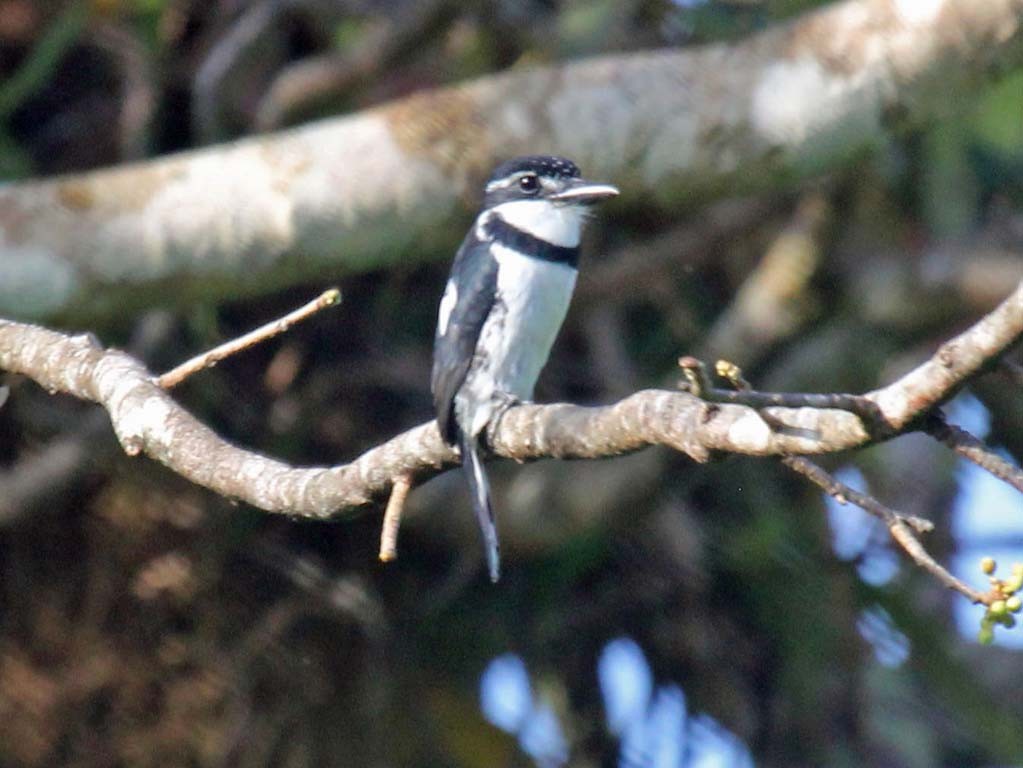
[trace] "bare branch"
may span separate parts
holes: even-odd
[[[929,555],[902,518],[897,517],[888,525],[891,536],[914,561],[918,565],[934,576],[945,586],[961,593],[975,603],[989,605],[995,597],[977,591],[955,577]]]
[[[975,603],[989,604],[995,599],[992,595],[979,592],[954,576],[931,556],[917,538],[914,532],[923,533],[933,529],[933,524],[918,517],[902,515],[870,496],[862,493],[842,483],[813,462],[801,457],[784,457],[782,463],[813,482],[842,503],[850,502],[884,522],[892,537],[916,564],[931,574],[946,587],[960,593]]]
[[[785,457],[781,460],[785,465],[804,476],[842,504],[851,503],[879,519],[889,527],[898,521],[902,521],[919,533],[926,533],[932,531],[934,527],[930,521],[914,516],[905,516],[893,510],[869,495],[860,492],[843,483],[818,465],[803,457]]]
[[[130,456],[144,452],[186,478],[227,497],[238,498],[264,510],[323,519],[334,518],[389,493],[396,477],[408,477],[413,484],[456,464],[458,454],[441,440],[434,422],[418,426],[363,454],[352,463],[333,467],[297,468],[227,443],[176,403],[139,361],[120,351],[102,349],[91,335],[70,336],[31,325],[0,320],[0,369],[27,375],[45,388],[100,403],[108,412],[121,445]],[[855,414],[828,408],[766,408],[764,414],[787,429],[775,431],[758,412],[746,406],[707,403],[688,393],[652,390],[639,392],[615,404],[601,407],[525,404],[508,409],[487,433],[495,454],[524,461],[542,458],[596,458],[617,455],[652,445],[665,445],[703,462],[719,451],[759,456],[828,453],[862,446],[873,439]],[[865,395],[893,430],[915,428],[915,419],[953,395],[968,378],[980,372],[1023,335],[1023,283],[999,307],[940,349],[932,358],[887,387]]]
[[[175,387],[188,377],[205,368],[211,367],[231,355],[287,331],[292,325],[305,319],[325,308],[339,304],[341,300],[340,290],[332,287],[312,301],[280,318],[191,359],[160,376],[157,380],[158,386],[168,389]]]
[[[743,405],[763,411],[762,415],[771,427],[780,431],[791,430],[786,424],[774,418],[765,410],[772,407],[795,408],[837,409],[857,414],[875,439],[883,437],[890,431],[878,406],[867,396],[838,393],[780,393],[755,391],[747,386],[738,391],[717,388],[712,385],[703,363],[692,356],[683,356],[678,362],[686,379],[689,391],[701,399],[713,403],[729,403]],[[735,381],[738,369],[729,361],[717,361],[718,372]]]
[[[186,278],[207,296],[277,288],[312,278],[328,263],[335,274],[381,267],[398,258],[429,258],[451,246],[451,221],[460,215],[463,199],[475,192],[478,177],[500,159],[541,149],[570,155],[593,175],[668,204],[683,198],[691,204],[726,189],[733,193],[774,187],[782,180],[814,176],[885,140],[889,113],[915,124],[946,112],[948,90],[988,79],[998,66],[1023,59],[1023,0],[945,0],[913,13],[905,0],[845,0],[730,45],[612,55],[550,67],[522,68],[457,86],[419,93],[372,110],[282,133],[100,172],[3,186],[0,195],[0,314],[19,317],[80,316],[118,305],[116,291],[130,291],[136,305],[147,300],[146,289]],[[215,83],[219,64],[203,66]]]
[[[1023,493],[1023,469],[1014,466],[996,453],[982,441],[960,427],[948,423],[937,413],[933,413],[925,420],[922,427],[924,431],[951,449],[958,455],[969,460],[999,479]]]
[[[982,594],[954,576],[931,557],[914,533],[926,533],[932,531],[934,526],[931,522],[915,516],[905,516],[891,509],[870,495],[858,491],[843,483],[814,462],[802,456],[785,456],[780,460],[783,464],[817,485],[843,505],[850,502],[884,522],[891,536],[919,566],[933,575],[946,587],[958,592],[976,603],[991,604],[995,598],[994,593]],[[743,378],[740,368],[722,360],[717,366],[718,373],[740,392],[748,393],[752,386]],[[702,366],[687,362],[684,369],[691,383],[699,390],[707,391],[706,372]]]
[[[395,480],[384,515],[382,526],[379,558],[383,563],[395,560],[397,556],[397,538],[406,499],[412,487],[412,480],[407,476],[402,476]]]

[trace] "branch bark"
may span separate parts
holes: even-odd
[[[441,440],[434,422],[420,425],[363,454],[351,463],[332,467],[297,468],[226,442],[175,402],[143,364],[124,352],[103,349],[92,335],[70,336],[28,324],[0,320],[0,369],[27,375],[52,393],[61,392],[99,403],[107,410],[119,441],[128,455],[147,454],[186,478],[227,497],[240,499],[265,511],[329,520],[386,495],[399,477],[415,484],[457,463],[457,454]],[[490,427],[487,438],[496,455],[524,461],[545,458],[603,458],[637,450],[650,445],[664,445],[701,462],[723,452],[758,456],[832,453],[862,446],[876,438],[857,416],[850,412],[825,408],[765,408],[762,415],[747,406],[709,403],[683,392],[646,390],[607,406],[587,407],[565,404],[515,406]],[[943,345],[934,356],[890,385],[865,395],[887,425],[884,437],[914,428],[919,417],[949,398],[972,377],[982,372],[1023,337],[1023,282],[997,308],[960,335]]]
[[[328,264],[335,275],[448,252],[457,235],[461,201],[475,194],[478,178],[498,160],[513,154],[552,150],[572,156],[591,174],[665,203],[711,197],[717,190],[761,189],[817,173],[884,139],[893,115],[916,123],[947,111],[949,89],[971,85],[1023,59],[1023,0],[845,0],[732,45],[613,55],[551,67],[522,69],[416,95],[357,114],[266,137],[79,176],[10,185],[0,189],[0,314],[23,318],[88,316],[167,299],[159,290],[173,280],[179,296],[218,297],[270,290],[313,277]]]

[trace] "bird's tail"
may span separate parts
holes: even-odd
[[[461,432],[460,437],[460,446],[462,457],[462,464],[466,474],[472,495],[472,502],[482,536],[491,581],[496,583],[499,579],[500,571],[499,544],[494,513],[491,502],[489,484],[478,450],[476,438]]]

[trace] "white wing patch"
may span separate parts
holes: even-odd
[[[448,280],[439,308],[438,323],[438,335],[442,336],[446,334],[451,314],[457,302],[458,296],[457,285],[453,279]]]
[[[492,214],[491,211],[485,211],[479,215],[475,223],[475,235],[478,240],[482,241],[486,241],[489,239],[486,231],[486,227]]]

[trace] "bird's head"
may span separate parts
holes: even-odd
[[[578,245],[583,220],[590,206],[618,194],[617,188],[606,184],[590,182],[581,177],[579,169],[572,161],[557,156],[527,156],[509,160],[496,168],[485,186],[484,211],[492,212],[517,228],[556,245],[573,247]]]

